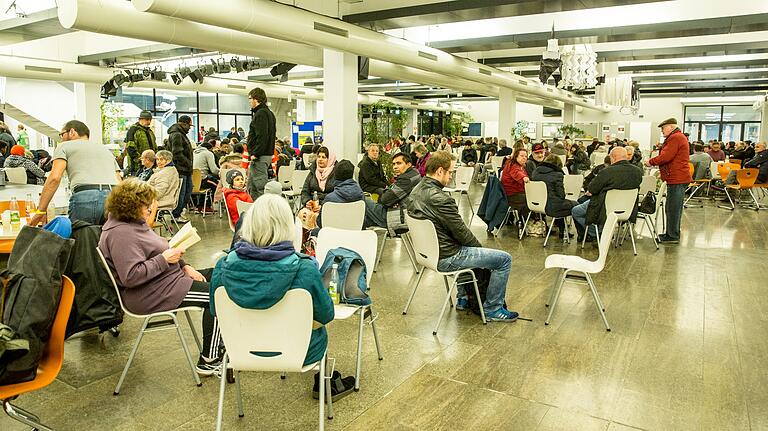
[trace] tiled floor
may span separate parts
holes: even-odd
[[[542,325],[548,310],[544,307],[555,273],[543,269],[544,258],[551,253],[573,253],[595,258],[598,249],[554,242],[544,250],[538,237],[518,241],[510,227],[497,238],[487,236],[482,223],[475,217],[471,228],[485,245],[510,251],[514,260],[507,295],[508,305],[534,321],[482,326],[478,317],[450,311],[436,337],[431,334],[444,290],[439,279],[427,273],[407,317],[402,314],[412,270],[398,241],[389,242],[372,286],[385,359],[378,362],[370,328],[365,329],[362,389],[335,404],[335,417],[327,426],[336,430],[424,430],[447,429],[506,430],[575,430],[768,429],[768,291],[766,287],[766,213],[743,209],[732,212],[711,205],[684,211],[682,244],[655,250],[648,236],[638,241],[638,256],[633,256],[629,244],[611,250],[605,270],[595,277],[613,332],[606,332],[587,290],[579,285],[565,287],[550,326]],[[208,377],[201,388],[195,387],[173,333],[163,332],[147,335],[119,396],[111,395],[141,322],[128,318],[119,338],[88,333],[67,341],[64,367],[57,381],[40,392],[21,397],[17,404],[32,411],[57,430],[194,430],[214,428],[218,380]],[[290,375],[282,381],[277,374],[244,374],[245,418],[237,418],[233,392],[227,393],[224,429],[311,430],[317,427],[317,403],[310,398],[311,375]],[[226,220],[210,217],[193,219],[207,242],[191,248],[186,259],[199,267],[211,266],[215,254],[227,245],[230,238]],[[331,355],[337,359],[336,368],[346,374],[353,373],[357,326],[350,321],[330,324]],[[2,416],[0,430],[24,429]]]

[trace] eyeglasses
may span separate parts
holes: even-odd
[[[60,138],[61,138],[65,137],[63,136],[69,133],[69,130],[65,131],[59,133]]]

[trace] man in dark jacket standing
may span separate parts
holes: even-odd
[[[605,207],[605,198],[608,190],[626,190],[639,188],[644,173],[628,162],[626,149],[620,147],[616,147],[609,153],[611,165],[602,170],[589,184],[586,190],[590,198],[582,203],[573,207],[570,213],[576,223],[579,242],[584,238],[586,227],[595,224],[602,226],[607,218]]]
[[[363,158],[358,165],[360,169],[358,179],[360,186],[364,192],[381,195],[388,184],[379,158],[380,150],[378,144],[370,144],[368,148],[367,153]]]
[[[179,194],[179,200],[177,206],[172,212],[173,217],[178,221],[183,223],[189,220],[182,217],[182,213],[192,194],[192,183],[193,153],[191,143],[187,135],[192,125],[192,121],[190,117],[186,115],[179,116],[177,123],[168,128],[168,144],[173,155],[173,162],[179,174],[181,181],[181,188]]]
[[[455,156],[448,152],[437,151],[433,153],[426,165],[426,175],[412,191],[408,211],[411,216],[418,219],[426,219],[434,223],[439,245],[438,270],[447,272],[470,268],[484,268],[492,271],[483,308],[487,321],[513,322],[517,320],[519,313],[508,311],[504,305],[507,284],[511,268],[512,258],[508,253],[496,249],[484,248],[464,223],[460,215],[455,200],[442,189],[450,182],[456,161]],[[461,284],[457,289],[457,310],[467,309],[469,305],[465,287]]]
[[[685,190],[692,181],[689,165],[689,144],[687,139],[678,127],[676,119],[670,118],[658,124],[665,139],[658,156],[645,162],[646,166],[658,166],[660,171],[661,179],[667,183],[667,197],[665,205],[666,215],[666,233],[659,237],[659,242],[671,244],[679,243],[680,235],[680,225],[685,194]]]
[[[264,193],[264,188],[268,180],[268,170],[271,164],[275,147],[276,135],[276,120],[274,115],[267,106],[267,96],[263,89],[256,87],[249,92],[249,98],[252,114],[247,142],[247,148],[250,159],[248,181],[248,193],[255,200]]]
[[[398,153],[393,158],[393,170],[395,174],[395,182],[382,192],[377,203],[369,198],[365,198],[366,210],[364,228],[375,226],[384,228],[388,228],[388,212],[393,209],[399,217],[400,212],[400,208],[405,206],[412,190],[420,182],[421,177],[418,171],[412,167],[410,156],[406,153]]]

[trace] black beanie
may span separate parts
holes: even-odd
[[[354,170],[354,165],[348,160],[342,160],[337,162],[334,170],[334,176],[335,180],[340,181],[347,180],[353,178]]]

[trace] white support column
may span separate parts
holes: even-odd
[[[761,123],[759,137],[759,141],[768,141],[768,101],[763,102]]]
[[[359,128],[357,114],[357,56],[347,53],[332,50],[324,49],[324,143],[339,159],[347,159],[356,162],[356,155],[360,152],[359,137]]]
[[[317,103],[315,100],[297,99],[297,121],[302,122],[320,121],[322,118],[318,118],[317,111]]]
[[[100,97],[100,85],[92,83],[82,83],[74,82],[75,106],[75,119],[81,121],[87,125],[90,131],[90,139],[94,142],[102,142],[102,127],[101,108],[102,100]],[[61,128],[61,125],[56,126]]]
[[[500,89],[499,102],[498,139],[505,139],[510,147],[514,144],[512,131],[516,124],[516,95],[512,89],[501,87]]]
[[[563,111],[563,125],[573,125],[575,122],[575,105],[565,103]]]
[[[418,109],[409,109],[409,121],[406,132],[407,132],[405,138],[407,139],[409,135],[413,135],[418,137]]]

